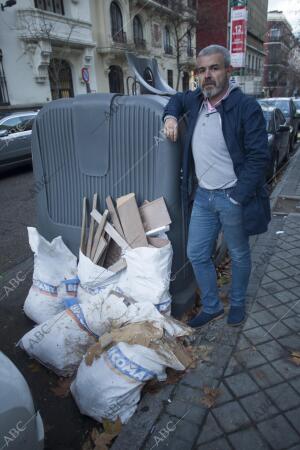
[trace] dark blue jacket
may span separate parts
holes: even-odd
[[[236,88],[216,107],[221,117],[223,134],[228,149],[233,162],[234,168],[238,181],[230,196],[242,205],[244,229],[249,236],[265,232],[271,218],[269,196],[265,184],[265,174],[271,158],[268,148],[268,141],[265,121],[261,108],[255,99],[242,93],[240,89]],[[189,208],[196,183],[197,183],[191,146],[192,137],[197,120],[200,107],[204,98],[201,91],[198,87],[195,91],[187,91],[183,93],[178,93],[171,98],[165,109],[164,114],[175,116],[179,121],[183,116],[186,120],[187,126],[185,138],[182,167],[183,171],[182,190],[185,212],[189,215]]]

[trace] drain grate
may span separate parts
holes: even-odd
[[[296,196],[282,195],[277,197],[277,199],[272,212],[273,214],[282,215],[286,215],[290,213],[296,213],[300,214],[300,196]]]

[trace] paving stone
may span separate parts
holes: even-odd
[[[300,426],[300,407],[297,408],[292,410],[285,413],[285,415],[292,424],[294,427],[298,432],[299,434]],[[299,442],[300,444],[300,439]]]
[[[203,426],[200,433],[199,437],[197,441],[197,445],[202,444],[206,442],[211,441],[224,435],[224,432],[221,430],[212,414],[210,413],[209,413]]]
[[[279,270],[275,270],[273,271],[268,273],[268,277],[272,279],[273,280],[278,281],[288,277],[288,274],[284,273],[284,271]],[[288,270],[287,268],[286,270]]]
[[[255,368],[250,370],[251,375],[255,380],[260,387],[264,388],[269,387],[279,383],[283,381],[282,377],[273,369],[270,364],[266,364],[266,365]]]
[[[281,305],[271,309],[272,314],[278,319],[282,319],[282,317],[287,318],[294,314],[294,312],[286,305]]]
[[[274,450],[279,450],[288,448],[290,446],[299,442],[299,436],[292,428],[287,421],[284,416],[278,416],[268,420],[257,425],[259,430],[270,444]]]
[[[283,272],[286,274],[290,277],[294,276],[298,274],[299,274],[299,269],[296,267],[287,267],[289,268],[285,268],[284,267]]]
[[[232,444],[235,450],[268,450],[269,446],[264,442],[258,433],[254,428],[247,428],[249,429],[239,431],[235,433],[229,435],[228,438]]]
[[[274,280],[267,275],[264,275],[264,276],[261,281],[261,284],[264,288],[264,285],[271,283]]]
[[[295,294],[288,290],[284,290],[286,291],[275,293],[274,296],[282,303],[288,303],[296,301],[298,297]]]
[[[219,368],[213,365],[209,366],[204,363],[202,363],[197,370],[190,370],[184,377],[181,381],[182,384],[185,384],[195,388],[201,388],[205,385],[209,383],[210,385],[214,384],[215,385],[218,383],[217,378],[220,378],[223,372],[223,368]]]
[[[166,412],[171,415],[175,416],[179,418],[185,416],[186,420],[200,425],[204,417],[207,412],[207,408],[203,406],[199,403],[199,405],[192,405],[186,402],[177,400],[173,400],[171,403],[167,403]]]
[[[273,294],[284,291],[283,290],[283,288],[278,282],[272,281],[272,283],[266,284],[265,283],[264,288],[269,294]]]
[[[262,392],[257,392],[257,393],[244,397],[240,401],[247,413],[256,423],[265,420],[270,417],[273,416],[279,412],[278,408],[274,405],[272,401]]]
[[[269,341],[271,342],[264,343],[256,346],[256,348],[259,352],[263,354],[265,358],[269,361],[274,361],[272,360],[278,359],[283,356],[284,352],[283,348],[275,341]]]
[[[257,327],[258,324],[257,323],[253,318],[249,316],[244,325],[243,328],[244,331],[249,329]]]
[[[300,377],[297,378],[292,380],[289,380],[289,382],[296,391],[300,394]]]
[[[273,324],[267,325],[265,327],[266,333],[277,339],[284,336],[290,335],[292,332],[293,331],[280,321],[279,320]]]
[[[268,324],[272,322],[276,321],[276,317],[273,316],[270,312],[265,310],[266,311],[257,312],[252,314],[251,316],[259,325],[263,325]]]
[[[271,398],[278,408],[283,411],[286,411],[297,406],[300,406],[300,397],[291,386],[287,383],[283,383],[273,387],[266,390],[267,395]]]
[[[280,305],[280,304],[279,300],[274,297],[274,295],[266,295],[268,296],[261,297],[257,299],[257,303],[258,303],[264,307],[265,309],[269,309]],[[281,290],[283,289],[281,286]]]
[[[288,317],[290,318],[283,319],[283,323],[287,326],[293,331],[296,333],[298,333],[300,330],[300,320],[298,316],[294,316],[292,317]],[[299,346],[300,348],[300,345]]]
[[[269,341],[272,339],[272,336],[266,332],[266,330],[262,327],[258,327],[250,330],[246,330],[243,334],[250,340],[250,342],[254,345]]]
[[[287,279],[283,279],[279,282],[284,288],[289,289],[297,286],[300,284],[297,281],[292,278],[285,278]]]
[[[243,350],[247,348],[251,347],[251,342],[242,334],[241,334],[237,343],[237,350]]]
[[[286,360],[282,359],[281,359],[271,363],[276,370],[281,374],[284,379],[289,379],[295,377],[300,374],[300,367],[294,365],[290,362]]]
[[[156,449],[161,450],[183,450],[181,449],[190,450],[193,448],[193,444],[184,441],[179,438],[175,433],[171,433],[168,437],[164,438],[163,435],[156,436],[156,440],[151,437],[147,442],[142,448],[144,450],[152,450]],[[135,449],[131,446],[127,448],[131,450],[140,450],[141,447]]]
[[[299,256],[300,254],[300,249],[298,248],[294,248],[290,250],[289,249],[289,254],[293,255],[294,256]]]
[[[235,357],[238,362],[245,368],[250,368],[262,365],[262,364],[266,363],[266,359],[256,350],[256,348],[251,347],[251,348],[240,351],[236,353],[235,352]]]
[[[233,400],[233,398],[230,392],[223,382],[222,382],[218,388],[219,390],[220,388],[220,394],[217,398],[215,405],[220,405]]]
[[[228,365],[225,371],[224,376],[226,377],[231,375],[234,374],[241,372],[243,369],[243,367],[236,361],[234,357],[233,356],[230,360]]]
[[[268,293],[269,292],[265,291],[261,286],[257,292],[256,296],[257,298],[262,297],[268,295]]]
[[[290,266],[289,262],[285,260],[279,259],[279,258],[275,260],[272,260],[272,265],[278,269],[283,269]]]
[[[278,339],[279,344],[283,346],[285,350],[285,354],[287,355],[289,350],[299,350],[299,342],[300,338],[299,334],[294,334],[292,335]]]
[[[238,402],[230,402],[218,407],[212,409],[213,414],[223,429],[227,432],[235,431],[244,426],[250,423],[250,421],[248,417],[241,407]]]
[[[258,391],[258,387],[253,381],[247,373],[243,372],[242,373],[231,376],[226,378],[226,384],[237,397],[240,397]]]
[[[188,386],[182,385],[184,384],[179,384],[174,393],[173,398],[175,400],[187,402],[192,404],[196,404],[199,405],[202,397],[202,391],[199,387],[199,389],[194,389]]]
[[[256,298],[252,304],[251,303],[250,312],[249,311],[250,315],[252,313],[265,310],[265,307],[260,304],[257,300],[258,300],[258,297],[256,297]]]
[[[218,439],[210,443],[203,444],[196,446],[197,450],[231,450],[230,446],[224,438],[220,439]]]
[[[288,450],[300,450],[300,443],[296,445],[289,448]]]

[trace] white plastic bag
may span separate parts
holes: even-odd
[[[78,266],[78,276],[80,280],[80,284],[78,288],[78,296],[80,303],[85,303],[98,296],[105,297],[109,291],[115,288],[119,280],[121,273],[115,273],[95,264],[87,257],[80,251],[79,261]]]
[[[27,316],[35,322],[39,324],[44,322],[64,310],[63,298],[70,295],[71,291],[73,291],[72,295],[76,295],[77,287],[76,275],[77,271],[77,259],[66,246],[60,236],[49,242],[40,235],[36,228],[28,227],[29,243],[31,248],[34,253],[34,262],[33,283],[30,289],[24,304],[24,311]],[[73,280],[69,285],[64,283],[65,280]]]
[[[127,268],[124,272],[118,284],[118,291],[128,296],[133,298],[138,302],[149,302],[155,305],[162,312],[170,310],[171,300],[169,292],[169,287],[173,253],[171,242],[161,248],[153,247],[140,247],[125,251],[124,256],[127,264]]]
[[[95,343],[97,337],[110,330],[110,323],[103,318],[102,307],[101,302],[94,301],[87,304],[74,304],[64,311],[42,324],[37,326],[23,336],[19,343],[20,347],[24,349],[28,354],[56,373],[61,376],[71,376],[80,364],[82,358],[89,346]]]
[[[134,413],[140,398],[141,390],[145,382],[156,377],[161,381],[166,379],[165,367],[173,365],[162,357],[158,355],[153,349],[144,347],[140,345],[130,345],[121,342],[108,350],[98,359],[94,359],[91,365],[87,365],[84,358],[80,365],[75,379],[71,386],[71,392],[79,408],[81,413],[89,416],[100,422],[105,418],[115,421],[119,415],[121,422],[126,423]],[[183,371],[183,367],[176,362],[174,367]]]

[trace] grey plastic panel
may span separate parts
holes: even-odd
[[[46,105],[38,114],[33,131],[32,142],[33,164],[36,181],[44,184],[38,194],[38,226],[40,233],[49,240],[60,234],[74,254],[78,254],[81,221],[82,199],[86,195],[91,207],[93,194],[97,192],[100,199],[99,207],[102,212],[105,207],[105,197],[110,194],[113,198],[135,191],[138,203],[164,196],[172,221],[171,229],[168,234],[173,246],[174,253],[172,273],[175,278],[171,285],[171,291],[177,304],[175,312],[180,313],[192,298],[194,286],[194,280],[191,268],[186,258],[187,233],[181,201],[180,181],[181,159],[181,146],[165,139],[162,134],[162,112],[168,98],[153,95],[131,96],[117,96],[105,94],[89,94],[79,96],[73,99],[61,99]],[[95,134],[90,132],[100,119],[101,125]],[[86,124],[86,120],[81,118],[82,113],[90,118],[90,124]],[[88,127],[85,131],[84,124]]]

